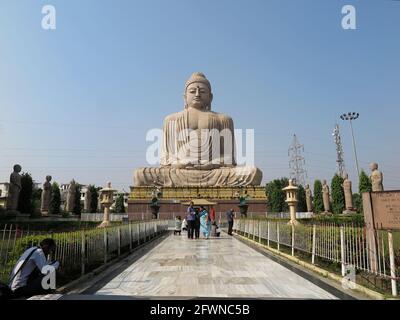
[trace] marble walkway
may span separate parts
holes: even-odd
[[[224,234],[221,238],[190,240],[183,235],[177,236],[171,235],[109,282],[95,294],[100,295],[117,295],[143,297],[174,297],[269,298],[317,299],[336,299],[333,295],[246,245],[238,240]]]

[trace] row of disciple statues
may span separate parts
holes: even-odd
[[[21,177],[20,173],[22,169],[20,165],[16,164],[14,168],[13,172],[10,176],[10,182],[8,199],[7,204],[7,210],[16,211],[18,207],[18,201],[21,188]],[[347,173],[343,177],[343,188],[345,199],[345,209],[343,213],[354,213],[352,186],[352,183],[349,179]],[[370,178],[373,192],[378,191],[383,191],[383,174],[378,169],[378,164],[373,162],[370,166],[371,172]],[[41,199],[41,213],[48,213],[51,199],[51,183],[52,177],[48,175],[45,182],[43,184],[43,189]],[[76,182],[72,180],[68,188],[65,208],[66,212],[72,212],[75,204],[75,198]],[[330,190],[326,180],[323,180],[322,189],[324,213],[330,213]],[[313,204],[312,193],[309,185],[306,185],[305,188],[307,208],[308,212],[313,212]],[[90,206],[91,196],[89,187],[85,194],[84,203],[84,209],[86,212],[90,210]]]
[[[345,214],[355,213],[355,209],[353,203],[352,183],[349,179],[348,174],[343,174],[343,188],[345,200],[345,210],[342,212]],[[378,163],[371,163],[370,167],[371,171],[370,179],[372,187],[372,192],[380,191],[384,191],[383,184],[383,174],[378,169]],[[323,200],[324,212],[326,214],[330,213],[331,210],[330,205],[330,189],[328,185],[326,180],[323,180],[322,185],[322,196]],[[305,187],[306,200],[307,210],[309,212],[313,212],[313,199],[311,190],[308,184]]]
[[[22,186],[21,183],[21,177],[20,173],[23,168],[18,164],[13,166],[13,171],[10,176],[8,193],[7,204],[7,210],[12,211],[17,211],[19,198]],[[45,214],[49,212],[49,210],[51,199],[51,183],[52,177],[49,175],[47,175],[43,184],[41,198],[41,204],[40,209],[41,213]],[[73,212],[75,204],[75,199],[76,183],[73,179],[69,185],[66,198],[65,207],[65,212]],[[91,193],[89,187],[85,193],[84,204],[84,209],[86,212],[90,211]]]

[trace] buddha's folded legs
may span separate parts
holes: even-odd
[[[226,167],[210,170],[201,170],[179,169],[168,167],[149,167],[145,168],[139,168],[134,171],[134,187],[145,186],[178,187],[193,186],[200,186],[204,187],[219,186],[227,186],[234,187],[251,185],[256,186],[261,184],[262,177],[262,173],[257,167]]]

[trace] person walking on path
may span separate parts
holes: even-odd
[[[200,221],[201,231],[205,238],[208,239],[209,239],[211,226],[211,223],[209,215],[206,209],[202,206],[200,209]]]
[[[195,204],[191,201],[189,206],[187,210],[187,215],[186,217],[188,238],[193,240],[193,236],[195,227],[195,210],[193,206]]]
[[[228,225],[228,235],[232,235],[232,233],[234,221],[235,214],[233,209],[231,209],[226,213]]]
[[[216,218],[216,214],[215,209],[213,206],[211,206],[209,216],[210,220],[212,224],[214,222]]]
[[[194,227],[195,237],[197,240],[200,236],[200,214],[199,209],[196,208],[195,211],[195,220]]]

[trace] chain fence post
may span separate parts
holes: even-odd
[[[344,232],[344,228],[342,224],[340,227],[340,233],[341,251],[341,269],[342,275],[344,278],[346,274],[345,259],[345,249]]]
[[[388,245],[389,249],[390,265],[391,278],[392,294],[395,298],[397,295],[397,289],[396,272],[395,257],[393,243],[393,235],[391,230],[388,230]]]
[[[104,262],[106,265],[107,261],[108,245],[107,232],[106,228],[104,228],[103,236],[104,250]]]
[[[86,246],[86,239],[84,231],[82,231],[81,234],[81,275],[84,275],[85,273],[85,266]]]
[[[314,266],[315,262],[315,258],[316,246],[316,226],[317,225],[313,224],[313,228],[312,241],[312,263]]]

